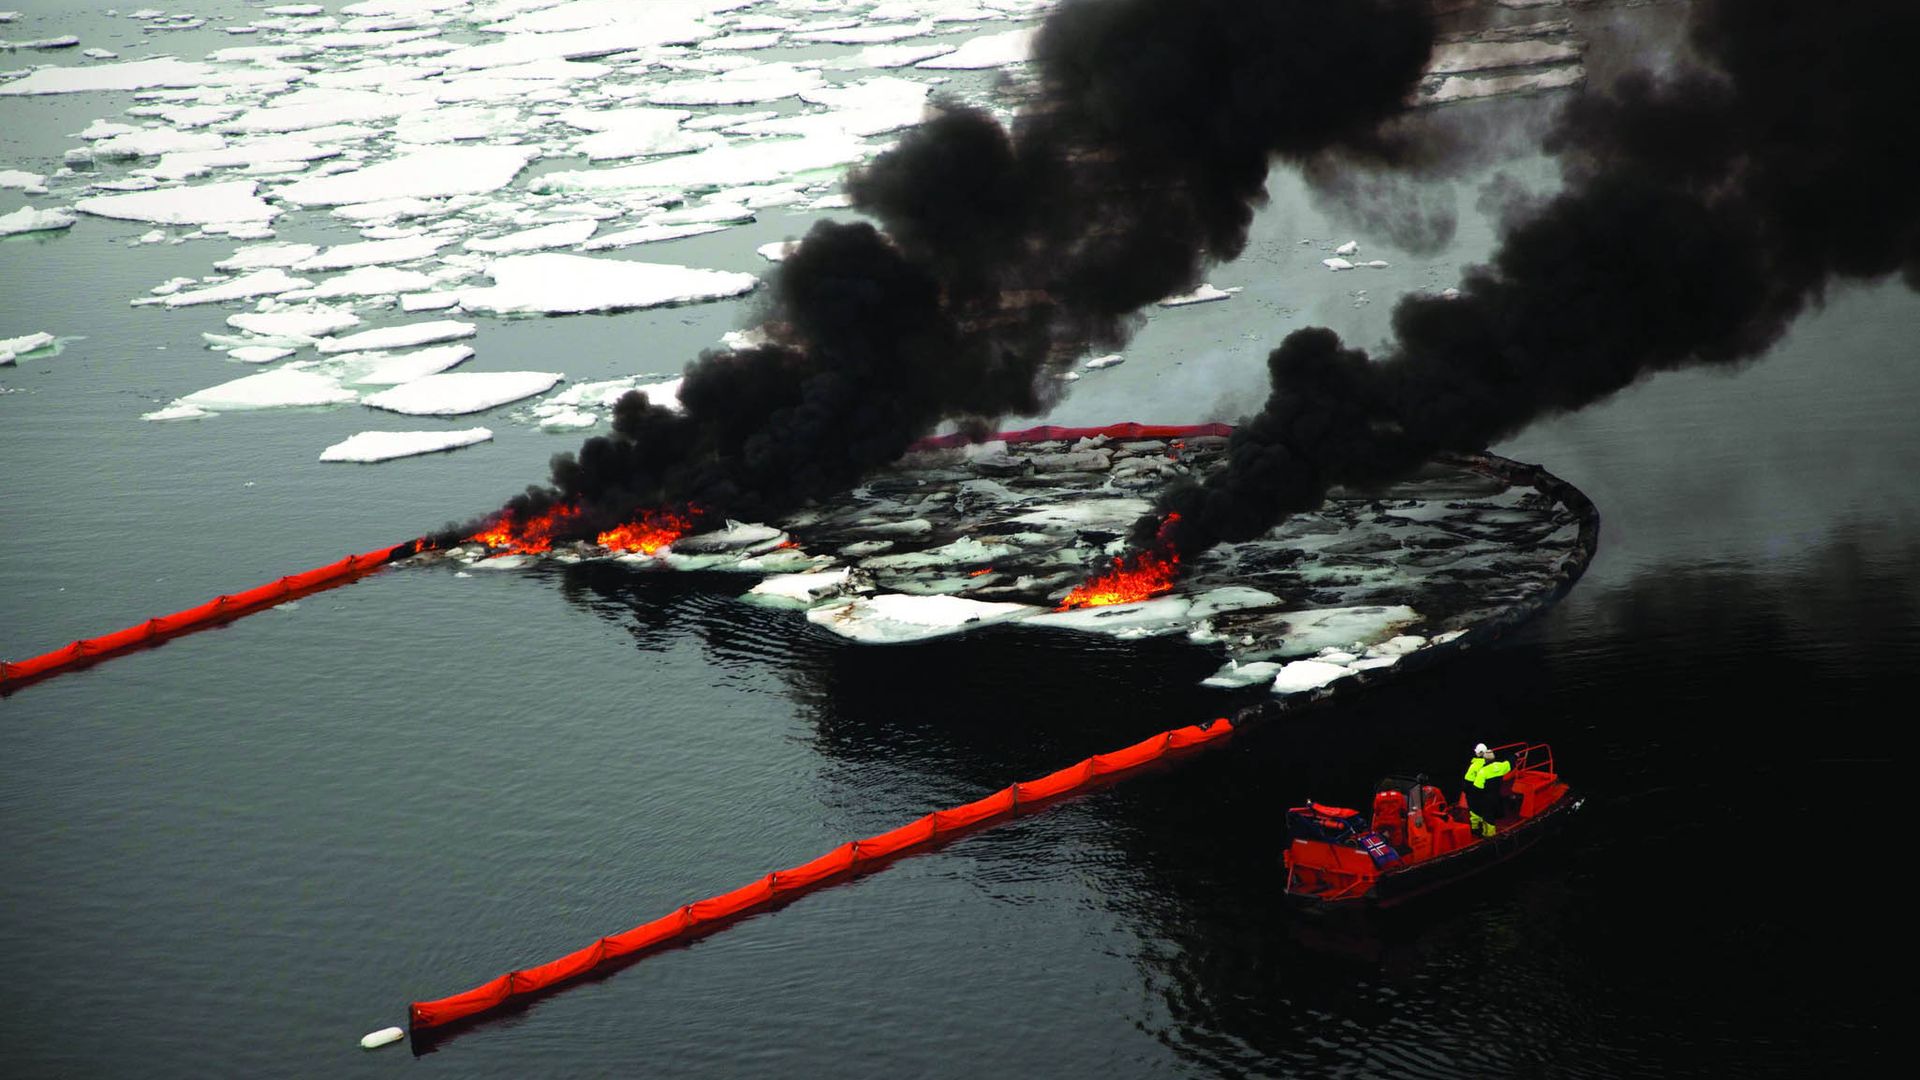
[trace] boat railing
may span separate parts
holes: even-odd
[[[1514,773],[1532,770],[1558,775],[1554,765],[1553,753],[1549,744],[1510,743],[1493,748],[1496,758],[1503,757],[1512,762]]]

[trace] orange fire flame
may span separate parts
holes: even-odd
[[[551,550],[553,534],[556,528],[579,514],[578,508],[570,504],[558,504],[543,514],[524,521],[516,521],[511,516],[503,515],[485,528],[468,538],[494,549],[504,549],[507,553],[522,554],[544,553]]]
[[[700,508],[689,506],[683,514],[670,511],[642,511],[638,521],[622,525],[596,535],[596,543],[608,549],[647,554],[653,554],[683,536],[693,528],[693,519],[701,514]]]
[[[1169,527],[1179,520],[1179,514],[1169,514],[1159,528],[1160,539],[1154,548],[1126,558],[1115,558],[1113,570],[1073,589],[1055,609],[1060,611],[1135,602],[1171,591],[1179,573],[1179,554],[1165,538]]]

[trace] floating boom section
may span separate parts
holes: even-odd
[[[8,692],[28,682],[91,663],[99,659],[229,621],[288,600],[349,583],[375,571],[390,562],[416,554],[428,543],[423,538],[385,548],[348,556],[331,564],[288,576],[242,592],[222,595],[195,607],[159,617],[105,635],[77,640],[62,648],[16,662],[0,661],[0,693]]]
[[[1017,783],[973,802],[928,814],[906,825],[843,845],[803,864],[770,873],[736,889],[685,905],[660,918],[600,939],[571,953],[535,967],[510,972],[463,992],[409,1006],[409,1027],[416,1033],[485,1014],[591,973],[603,966],[646,950],[703,935],[728,920],[744,916],[805,891],[843,879],[875,865],[1010,818],[1022,808],[1086,790],[1115,775],[1137,770],[1179,751],[1218,742],[1236,731],[1231,721],[1221,717],[1205,725],[1192,725],[1165,731],[1123,748],[1094,756],[1033,780]]]

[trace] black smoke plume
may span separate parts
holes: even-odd
[[[511,500],[506,513],[520,521],[565,501],[584,511],[566,527],[580,536],[628,519],[637,509],[689,503],[757,520],[844,489],[947,420],[981,431],[992,417],[1042,412],[1054,399],[1057,372],[1089,348],[1124,341],[1142,305],[1195,286],[1205,265],[1240,254],[1272,159],[1347,152],[1376,159],[1396,152],[1377,132],[1410,95],[1428,58],[1434,36],[1425,0],[1066,0],[1037,35],[1034,90],[1009,128],[982,110],[948,103],[848,182],[854,205],[882,225],[818,223],[772,277],[763,345],[738,351],[708,351],[686,368],[679,415],[630,394],[616,405],[612,432],[553,460],[551,483]]]
[[[1269,357],[1273,391],[1262,412],[1235,431],[1228,470],[1209,483],[1170,492],[1159,513],[1180,513],[1173,540],[1184,554],[1260,535],[1284,516],[1316,505],[1331,485],[1374,486],[1404,475],[1436,451],[1477,449],[1513,434],[1538,418],[1588,406],[1652,372],[1700,364],[1733,365],[1760,355],[1835,283],[1902,275],[1908,287],[1920,288],[1920,144],[1914,123],[1911,54],[1920,37],[1920,5],[1910,0],[1853,0],[1823,5],[1794,0],[1694,0],[1688,31],[1697,62],[1665,76],[1635,75],[1572,99],[1547,143],[1562,163],[1563,190],[1515,212],[1490,263],[1467,271],[1455,298],[1419,294],[1401,299],[1392,317],[1396,342],[1378,358],[1344,346],[1332,331],[1315,328],[1292,333]],[[1135,533],[1146,544],[1160,519],[1144,519]]]

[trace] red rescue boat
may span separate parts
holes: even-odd
[[[1464,792],[1451,799],[1425,777],[1383,779],[1374,792],[1371,821],[1357,810],[1311,803],[1288,811],[1290,844],[1282,859],[1288,870],[1286,894],[1316,909],[1389,907],[1508,860],[1559,829],[1583,803],[1559,777],[1549,745],[1515,743],[1495,748],[1496,758],[1512,762],[1512,771],[1488,785],[1498,785],[1493,836],[1475,836]]]

